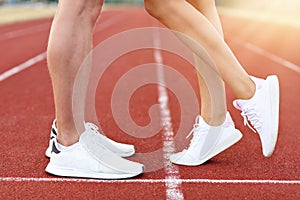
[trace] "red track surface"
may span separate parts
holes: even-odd
[[[300,199],[300,144],[299,140],[300,124],[299,116],[300,110],[299,96],[300,86],[300,73],[287,68],[281,60],[274,61],[274,55],[300,66],[300,60],[297,49],[300,42],[299,29],[226,16],[222,16],[226,40],[240,61],[249,73],[258,76],[264,77],[270,74],[277,74],[280,80],[281,92],[281,105],[280,124],[278,144],[272,158],[263,158],[258,137],[243,125],[243,121],[238,112],[232,106],[233,95],[228,91],[228,106],[236,125],[244,135],[243,139],[236,145],[199,167],[179,167],[180,178],[184,181],[179,185],[185,199]],[[54,115],[53,96],[45,59],[21,72],[0,82],[1,101],[0,118],[0,132],[1,136],[0,147],[0,199],[136,199],[165,199],[167,186],[163,181],[167,175],[163,169],[143,174],[132,181],[118,182],[80,180],[66,179],[55,181],[54,177],[45,173],[44,169],[48,162],[44,155],[44,151],[47,146],[50,128]],[[49,19],[16,24],[0,27],[0,74],[12,68],[45,51],[51,20]],[[101,94],[97,98],[102,105],[98,105],[101,120],[105,133],[114,139],[135,144],[139,152],[148,152],[162,147],[162,138],[161,134],[145,139],[140,139],[124,134],[118,127],[113,120],[110,108],[110,94],[117,80],[132,66],[145,63],[154,62],[153,51],[148,50],[133,54],[129,54],[115,62],[103,78],[100,86]],[[105,11],[102,16],[95,37],[95,45],[114,34],[134,28],[152,26],[158,23],[138,7]],[[139,124],[146,124],[150,121],[146,114],[150,106],[157,103],[157,86],[151,85],[139,89],[131,100],[130,105],[132,117]],[[197,91],[197,81],[196,76],[192,68],[181,66],[186,64],[183,60],[163,52],[164,64],[171,66],[182,73]],[[170,98],[169,103],[174,131],[176,132],[180,123],[179,105],[174,94],[169,93]],[[249,183],[244,182],[234,183],[233,180],[254,180]],[[271,54],[256,50],[259,48],[263,49]],[[26,179],[17,181],[20,176]],[[262,182],[268,179],[272,182]]]

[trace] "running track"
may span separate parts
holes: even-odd
[[[0,123],[0,199],[142,199],[284,199],[300,199],[300,144],[299,140],[300,124],[299,116],[300,110],[299,96],[300,86],[300,62],[298,46],[300,42],[300,28],[295,28],[226,16],[222,16],[226,40],[245,68],[251,74],[264,77],[270,74],[278,74],[281,86],[281,109],[278,145],[272,158],[263,158],[257,135],[244,126],[238,111],[234,110],[231,104],[234,96],[228,91],[228,107],[237,126],[244,135],[243,139],[236,145],[199,167],[168,166],[168,161],[164,160],[164,168],[144,174],[134,179],[115,181],[80,179],[67,179],[54,177],[45,173],[44,169],[48,161],[43,154],[48,142],[49,132],[54,113],[51,84],[46,66],[45,53],[51,19],[32,21],[0,27],[0,92],[1,96]],[[153,137],[141,139],[127,135],[121,131],[112,119],[112,113],[110,109],[110,93],[119,78],[133,66],[153,62],[166,64],[181,72],[189,81],[197,92],[196,77],[192,68],[187,66],[185,61],[167,53],[159,51],[145,50],[135,54],[131,53],[119,59],[108,70],[99,89],[102,95],[96,96],[100,103],[99,110],[104,132],[114,139],[135,144],[139,152],[148,152],[160,148],[168,147],[168,138],[165,132],[169,130],[175,133],[179,126],[180,120],[179,104],[174,94],[165,89],[158,90],[157,85],[150,85],[140,88],[133,96],[130,102],[131,116],[137,123],[146,125],[149,121],[147,113],[150,106],[157,103],[159,97],[168,97],[165,102],[160,101],[161,114],[166,108],[171,114],[161,116],[161,121],[168,124],[163,131]],[[98,44],[114,34],[134,28],[159,25],[140,8],[105,10],[96,29],[94,43]],[[169,152],[164,151],[162,157]]]

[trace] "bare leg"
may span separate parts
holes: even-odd
[[[223,81],[219,80],[223,83],[220,83],[220,89],[223,91],[219,91],[220,94],[218,98],[218,108],[213,110],[215,112],[213,115],[211,105],[213,100],[210,94],[204,79],[203,79],[198,72],[198,78],[200,90],[201,102],[201,115],[208,124],[213,125],[219,125],[223,123],[226,115],[227,110],[226,101],[225,87]],[[220,20],[216,9],[214,0],[186,0],[193,6],[206,17],[223,38],[223,32]],[[199,70],[205,63],[200,60],[195,54],[196,64]],[[220,77],[215,77],[218,78]]]
[[[255,85],[238,61],[223,39],[223,38],[213,25],[209,22],[207,18],[192,5],[188,2],[184,0],[174,0],[170,1],[162,0],[145,0],[145,5],[148,12],[169,28],[182,33],[192,38],[205,48],[219,69],[221,77],[233,92],[237,99],[249,99],[254,95],[255,89]]]
[[[72,93],[74,81],[77,72],[83,60],[92,48],[92,34],[95,24],[100,13],[103,2],[102,0],[90,0],[86,1],[78,0],[60,0],[58,6],[57,10],[51,29],[48,47],[48,53],[47,57],[48,61],[48,66],[53,86],[58,133],[57,140],[63,145],[68,146],[73,144],[78,141],[79,136],[75,127],[72,110]]]
[[[145,6],[149,13],[171,29],[182,33],[197,41],[199,45],[190,44],[188,40],[183,40],[191,49],[196,54],[201,58],[201,52],[198,51],[199,47],[203,47],[214,61],[223,80],[233,92],[237,99],[233,102],[235,107],[241,111],[245,121],[249,121],[254,128],[259,134],[262,146],[263,155],[267,157],[271,156],[275,148],[278,134],[279,116],[279,83],[276,75],[268,76],[266,80],[255,78],[252,81],[249,76],[240,64],[214,25],[205,16],[205,12],[197,9],[197,3],[201,3],[201,0],[197,1],[173,0],[172,1],[162,0],[145,0]],[[242,136],[240,132],[236,129],[230,116],[228,114],[228,124],[222,126],[224,135],[230,138],[230,143],[223,143],[218,140],[216,144],[221,151],[216,151],[209,156],[205,156],[209,150],[214,151],[211,145],[216,139],[213,134],[208,134],[202,144],[200,140],[200,132],[197,127],[193,129],[193,139],[189,147],[181,152],[174,154],[170,157],[171,162],[183,165],[199,165],[236,143]],[[205,125],[201,121],[201,117],[197,117],[196,123]],[[195,148],[197,146],[201,148],[199,154],[199,149]]]
[[[88,123],[84,124],[84,116],[79,115],[82,119],[82,124],[75,124],[74,120],[74,113],[80,113],[84,113],[84,101],[79,101],[77,110],[73,113],[73,91],[76,75],[84,60],[92,49],[92,33],[102,7],[103,0],[60,0],[53,24],[51,30],[48,48],[48,62],[49,70],[53,85],[54,97],[56,113],[58,133],[56,139],[53,139],[50,161],[45,169],[48,173],[59,176],[110,179],[128,178],[136,176],[140,174],[144,171],[144,165],[123,159],[119,156],[129,156],[135,153],[133,145],[122,144],[113,141],[101,135],[93,124]],[[87,70],[81,78],[79,83],[83,85],[79,90],[82,92],[87,89],[89,70]],[[82,67],[90,67],[90,58],[87,64]],[[79,136],[82,132],[84,133],[81,138],[79,143]],[[75,122],[79,122],[77,118]]]

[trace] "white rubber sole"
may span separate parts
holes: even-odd
[[[88,171],[85,171],[81,169],[69,168],[63,168],[51,165],[51,163],[49,163],[46,168],[45,171],[50,174],[57,176],[66,177],[86,178],[99,179],[103,179],[112,180],[121,179],[132,178],[137,176],[143,173],[144,170],[141,171],[136,173],[129,173],[131,174],[125,173],[121,174],[104,173]]]
[[[52,157],[51,156],[52,147],[50,146],[49,145],[45,152],[45,156],[48,158]]]
[[[266,77],[269,84],[270,104],[272,106],[271,109],[271,115],[272,125],[270,141],[270,151],[266,152],[263,153],[265,157],[270,157],[273,153],[274,152],[278,137],[279,119],[279,107],[280,101],[279,92],[280,94],[279,87],[279,83],[278,79],[276,75]]]

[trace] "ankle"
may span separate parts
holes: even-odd
[[[79,137],[76,133],[76,135],[72,134],[58,134],[57,138],[57,142],[62,145],[65,146],[70,146],[78,142],[79,141]]]
[[[219,126],[223,124],[226,118],[226,111],[225,113],[221,113],[217,115],[214,116],[210,115],[203,114],[201,115],[206,124],[210,125],[211,126]]]
[[[74,124],[74,123],[67,124],[69,123],[60,124],[59,120],[58,122],[57,120],[56,125],[58,134],[57,137],[57,141],[62,145],[66,146],[70,146],[78,142],[79,140],[79,135],[77,130]]]
[[[248,79],[241,82],[240,85],[241,86],[240,89],[235,95],[237,99],[249,100],[250,99],[253,97],[256,91],[256,85],[253,80],[249,77]]]

